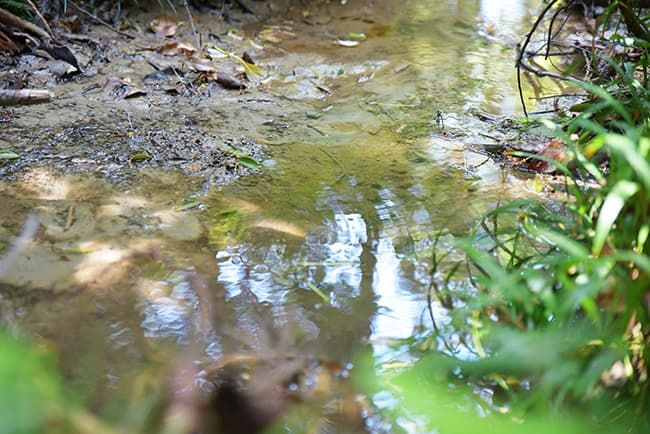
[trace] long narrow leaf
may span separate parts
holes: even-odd
[[[625,136],[614,134],[607,134],[605,140],[607,145],[616,152],[620,154],[635,171],[643,183],[647,191],[650,191],[650,166],[643,156],[638,152],[633,142]]]
[[[614,223],[623,207],[629,198],[638,192],[639,188],[638,184],[630,181],[621,180],[614,186],[607,196],[600,210],[596,227],[596,231],[592,246],[592,254],[597,257],[601,252],[608,235]]]

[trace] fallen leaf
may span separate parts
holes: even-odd
[[[246,87],[241,81],[234,78],[222,72],[219,72],[216,80],[223,88],[227,89],[236,90],[245,89]]]
[[[190,70],[197,72],[216,73],[218,69],[208,61],[204,59],[193,59],[187,62],[187,65]]]
[[[361,32],[357,33],[358,32],[350,32],[348,35],[348,39],[352,41],[365,41],[367,38],[366,34]]]
[[[201,76],[200,78],[204,81],[209,80],[218,81],[219,75],[217,69],[206,60],[202,59],[194,59],[187,63],[187,67],[192,71],[199,73]]]
[[[360,43],[359,41],[355,40],[343,40],[339,39],[335,41],[336,44],[345,47],[355,47],[359,45]]]
[[[171,37],[175,35],[177,31],[178,27],[178,23],[175,18],[169,15],[165,14],[157,17],[152,20],[149,25],[149,29],[159,38]]]
[[[81,21],[79,15],[70,15],[65,17],[64,17],[58,21],[58,25],[67,33],[77,33],[81,28]]]
[[[155,50],[160,53],[164,55],[170,56],[183,55],[190,55],[196,52],[198,50],[190,44],[185,43],[177,41],[170,41],[156,48]]]
[[[20,155],[12,151],[8,150],[0,150],[0,160],[10,160],[19,159]]]
[[[107,93],[117,100],[137,97],[146,95],[147,92],[145,90],[137,88],[131,85],[126,81],[116,77],[109,77],[106,82],[103,88]]]
[[[256,63],[248,52],[244,52],[241,57],[243,61],[244,61],[250,65],[255,65]]]
[[[181,77],[185,74],[180,70],[176,68],[172,67],[168,67],[163,69],[159,69],[148,74],[143,77],[143,80],[145,83],[158,81],[165,80],[176,77]]]
[[[257,169],[262,166],[259,162],[252,158],[247,156],[240,156],[239,159],[239,164],[242,166],[252,169]]]
[[[248,76],[253,75],[261,75],[263,71],[260,67],[251,62],[249,62],[238,56],[233,53],[228,52],[216,46],[207,48],[208,55],[213,58],[222,58],[229,57],[237,61],[243,67],[245,72]]]
[[[151,159],[153,157],[152,156],[146,153],[136,153],[131,156],[130,159],[131,162],[146,161]]]
[[[541,150],[535,153],[538,155],[557,162],[563,162],[566,158],[566,147],[562,140],[557,138],[553,138],[544,145]],[[531,157],[522,162],[521,166],[538,173],[552,173],[557,169],[552,163]]]

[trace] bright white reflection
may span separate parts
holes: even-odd
[[[527,7],[522,1],[496,0],[481,0],[480,7],[480,13],[484,20],[490,23],[495,24],[506,22],[521,22],[522,18],[525,16]]]
[[[198,297],[193,291],[183,274],[179,273],[171,277],[170,282],[159,282],[159,287],[149,288],[150,297],[145,297],[141,306],[143,318],[141,325],[147,338],[175,338],[179,342],[185,342],[193,329],[198,303]]]
[[[373,289],[378,298],[379,311],[373,322],[373,338],[379,339],[384,338],[407,338],[411,335],[423,309],[423,304],[420,297],[414,298],[412,294],[402,289],[405,282],[400,282],[400,261],[395,252],[392,241],[387,238],[381,238],[378,243],[376,254],[376,265],[373,277]],[[409,288],[410,284],[405,286]]]
[[[329,245],[329,253],[326,263],[333,264],[325,266],[325,275],[322,283],[329,284],[343,283],[352,288],[357,289],[361,282],[362,274],[360,268],[360,259],[363,248],[362,244],[367,242],[367,231],[365,222],[360,214],[355,213],[349,214],[340,213],[335,215],[335,223],[336,241]]]

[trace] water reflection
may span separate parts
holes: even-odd
[[[518,109],[512,62],[513,52],[505,49],[511,36],[494,33],[508,26],[515,36],[528,22],[530,6],[529,1],[501,2],[473,1],[410,2],[399,14],[388,15],[384,9],[376,9],[372,22],[386,23],[396,30],[368,40],[353,51],[327,46],[322,57],[305,64],[302,52],[281,58],[273,67],[278,85],[286,98],[307,97],[308,128],[273,130],[273,140],[292,144],[287,148],[276,148],[276,163],[266,177],[223,189],[214,204],[218,209],[227,197],[261,205],[248,220],[270,219],[306,229],[291,231],[299,237],[287,237],[269,226],[242,223],[242,236],[217,252],[218,280],[239,328],[253,334],[294,321],[302,344],[330,357],[350,359],[362,341],[373,342],[376,354],[386,354],[385,340],[411,336],[419,326],[431,327],[430,310],[439,325],[449,322],[444,308],[434,298],[429,310],[427,294],[431,277],[427,265],[432,236],[440,229],[463,235],[481,213],[498,200],[509,181],[495,167],[464,151],[464,142],[454,137],[472,137],[483,128],[469,112],[475,109],[498,113],[512,113]],[[339,31],[349,25],[334,14],[328,31]],[[435,120],[439,109],[443,110],[446,124],[441,132]],[[247,319],[247,303],[255,305],[258,319]],[[501,38],[496,42],[484,37],[485,31]],[[314,80],[330,87],[327,93]],[[420,131],[409,130],[412,124],[420,125]],[[386,8],[396,6],[387,0]]]
[[[283,105],[283,127],[261,125],[257,140],[272,142],[274,163],[265,166],[263,173],[217,191],[205,200],[211,232],[217,233],[208,241],[198,239],[177,250],[170,246],[171,255],[191,257],[184,248],[208,257],[215,270],[199,271],[191,266],[129,283],[142,290],[134,297],[111,293],[98,303],[93,297],[72,310],[63,296],[57,302],[62,312],[83,312],[83,317],[46,315],[41,320],[38,310],[30,306],[38,328],[51,331],[55,322],[94,324],[93,342],[109,342],[111,384],[117,373],[125,375],[163,340],[186,346],[197,339],[207,357],[216,360],[231,352],[264,352],[298,348],[327,360],[350,361],[367,343],[380,362],[409,357],[387,344],[392,340],[409,337],[418,327],[432,328],[427,299],[431,276],[428,266],[434,235],[439,231],[462,234],[511,187],[501,171],[465,151],[465,145],[486,129],[471,113],[472,109],[508,115],[519,110],[508,39],[501,32],[508,27],[515,36],[528,24],[531,1],[461,0],[454,1],[380,0],[366,21],[343,18],[335,14],[357,14],[356,10],[332,7],[331,27],[305,26],[301,52],[268,60],[273,70],[268,100]],[[351,51],[322,40],[324,35],[344,33],[366,31],[370,38]],[[212,298],[202,300],[187,278],[200,273],[211,283]],[[435,324],[443,327],[450,321],[441,303],[434,299],[430,308]],[[196,338],[202,304],[206,304],[213,323]],[[458,336],[450,336],[449,345],[463,357],[473,357]],[[75,329],[70,338],[58,338],[73,345],[82,331]],[[436,124],[437,111],[445,112],[445,128]],[[77,353],[71,351],[64,363],[72,366]],[[317,55],[311,47],[324,48]]]

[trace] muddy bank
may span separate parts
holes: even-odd
[[[287,111],[281,99],[258,89],[260,83],[268,74],[260,67],[254,66],[256,74],[246,74],[235,55],[244,56],[249,62],[262,61],[267,51],[255,31],[244,31],[245,26],[261,27],[260,16],[231,11],[229,23],[217,12],[195,12],[191,26],[187,16],[167,10],[142,11],[135,8],[121,21],[135,39],[124,38],[85,18],[75,29],[78,33],[69,33],[69,17],[52,22],[60,43],[74,54],[79,69],[41,50],[12,57],[4,55],[0,62],[0,89],[40,88],[49,90],[53,96],[51,103],[34,106],[1,109],[0,148],[5,155],[0,164],[0,176],[5,180],[25,179],[33,168],[46,168],[54,174],[92,173],[114,182],[125,181],[143,168],[176,169],[187,175],[199,176],[209,184],[223,183],[256,169],[267,156],[260,144],[258,130],[264,123],[285,115]],[[178,28],[166,36],[154,33],[150,26],[163,16]],[[203,41],[200,47],[191,46],[197,38]],[[214,57],[207,59],[206,51],[210,46]]]

